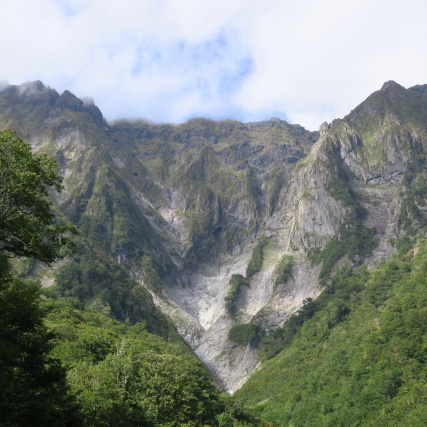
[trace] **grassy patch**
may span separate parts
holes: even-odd
[[[267,239],[264,237],[259,240],[257,244],[253,250],[252,255],[247,267],[246,272],[246,276],[248,279],[261,270],[263,265],[263,255],[264,257],[263,249],[268,243]]]
[[[313,202],[315,199],[313,195],[307,190],[304,190],[301,196],[302,198],[307,200],[311,202]]]

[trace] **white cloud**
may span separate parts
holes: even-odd
[[[78,96],[92,96],[107,118],[140,117],[157,121],[179,122],[193,116],[250,120],[268,119],[270,115],[280,115],[315,130],[321,122],[345,115],[373,91],[379,89],[384,81],[392,79],[406,86],[427,82],[427,26],[423,23],[427,12],[427,3],[422,0],[409,0],[403,4],[396,0],[356,0],[344,2],[337,0],[271,0],[263,2],[252,0],[87,0],[16,0],[2,5],[2,14],[7,17],[0,27],[2,67],[0,78],[15,84],[38,79],[60,91],[69,89]]]
[[[426,53],[424,47],[427,31],[423,22],[427,6],[424,2],[417,2],[417,7],[409,8],[396,1],[357,1],[347,2],[329,0],[320,2],[303,1],[290,8],[280,7],[279,2],[275,2],[277,7],[264,11],[263,21],[253,21],[248,32],[257,70],[248,79],[240,94],[239,101],[252,109],[274,104],[277,109],[285,111],[291,120],[315,129],[322,121],[345,115],[373,91],[380,88],[384,81],[394,79],[409,86],[427,80],[427,70],[425,66]],[[419,52],[410,52],[411,46],[416,46]]]
[[[0,80],[0,92],[6,89],[10,86],[8,82],[5,80]]]

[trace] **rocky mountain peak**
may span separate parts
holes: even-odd
[[[381,89],[382,92],[385,92],[397,90],[405,90],[405,88],[399,84],[392,80],[391,80],[384,83]]]
[[[74,111],[83,111],[83,102],[68,90],[65,90],[59,97],[56,103],[56,106],[68,108]]]
[[[93,102],[93,100],[84,102],[69,91],[65,90],[58,98],[55,104],[55,107],[61,109],[65,108],[75,112],[86,112],[90,114],[96,123],[102,125],[104,121],[103,116],[101,112],[97,106]]]
[[[6,89],[12,93],[17,94],[21,101],[28,104],[36,105],[40,105],[46,103],[52,105],[55,103],[59,96],[58,92],[50,87],[45,85],[39,80],[37,81],[33,81],[27,82],[19,86],[10,86]]]

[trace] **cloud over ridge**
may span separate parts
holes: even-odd
[[[334,0],[271,1],[179,0],[103,0],[43,0],[36,2],[29,0],[17,0],[3,5],[4,22],[0,28],[2,67],[1,79],[17,85],[29,80],[40,80],[59,91],[69,89],[80,97],[91,96],[108,119],[140,117],[157,122],[181,122],[193,117],[201,116],[217,119],[231,118],[243,121],[263,120],[275,115],[314,130],[324,121],[343,116],[385,81],[392,79],[407,87],[427,81],[427,53],[425,49],[427,34],[424,18],[427,14],[427,3],[421,0],[412,0],[404,4],[396,0],[357,0],[350,2]]]

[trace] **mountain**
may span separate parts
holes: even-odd
[[[172,319],[178,331],[228,392],[236,392],[259,364],[264,344],[309,298],[315,299],[338,269],[346,265],[356,267],[365,263],[371,268],[394,252],[399,242],[415,240],[425,229],[425,149],[427,145],[427,85],[408,89],[389,81],[344,118],[322,125],[318,133],[277,119],[256,123],[194,119],[180,125],[154,124],[142,120],[106,122],[98,108],[90,101],[82,101],[66,90],[62,95],[38,81],[18,86],[5,87],[0,93],[0,128],[13,128],[37,150],[56,156],[66,191],[55,196],[59,213],[76,224],[81,234],[80,258],[95,251],[125,269],[130,277],[150,292],[157,307]],[[57,264],[53,271],[38,270],[46,284],[54,282],[76,293],[74,285],[66,280],[77,267]],[[128,307],[114,308],[113,294],[102,303],[124,320],[129,314]],[[100,291],[96,288],[79,296],[94,305]],[[281,349],[280,344],[268,357]]]

